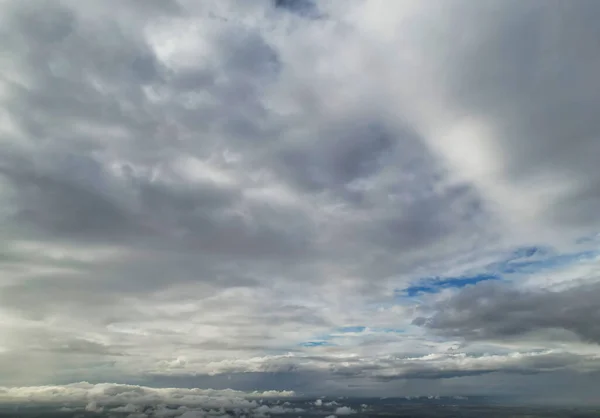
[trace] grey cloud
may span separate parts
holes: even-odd
[[[35,332],[31,333],[22,327],[13,327],[10,331],[11,339],[8,343],[9,346],[24,349],[28,351],[41,351],[55,353],[73,354],[74,355],[85,354],[94,356],[121,355],[116,346],[111,347],[67,330],[53,330],[40,324],[30,325]]]
[[[280,156],[281,162],[281,171],[288,174],[291,182],[297,183],[301,188],[314,192],[325,191],[337,192],[345,200],[359,199],[359,192],[354,192],[348,187],[351,182],[372,175],[382,168],[384,155],[391,152],[395,141],[395,133],[387,132],[385,128],[369,124],[351,123],[321,132],[316,132],[314,142],[303,143],[283,149]]]
[[[359,379],[337,379],[328,373],[297,372],[286,374],[261,374],[251,373],[216,376],[177,377],[169,376],[153,376],[141,384],[163,387],[191,387],[198,386],[219,389],[234,387],[239,390],[267,390],[275,386],[306,395],[321,396],[325,393],[333,395],[356,396],[396,396],[400,393],[404,396],[426,396],[434,394],[444,395],[505,396],[514,396],[518,392],[520,400],[550,403],[565,403],[586,401],[591,404],[597,401],[596,391],[597,376],[590,374],[583,374],[566,371],[557,371],[543,374],[520,374],[499,372],[488,374],[459,377],[441,380],[429,379],[396,379],[392,384],[388,381]]]
[[[598,69],[598,51],[595,47],[600,37],[594,18],[599,12],[597,2],[584,0],[566,4],[556,1],[542,3],[510,1],[482,3],[481,7],[473,7],[467,2],[452,2],[454,6],[427,38],[431,40],[431,47],[446,49],[446,40],[461,40],[453,44],[453,58],[439,63],[444,73],[444,86],[450,101],[462,113],[484,118],[494,131],[492,141],[502,172],[502,179],[513,187],[549,187],[547,181],[557,185],[567,179],[570,187],[555,196],[540,216],[554,228],[585,227],[597,228],[597,219],[593,214],[598,212],[599,206],[595,156],[599,153],[600,126],[595,116],[600,105],[600,95],[595,80]]]
[[[314,17],[318,16],[318,11],[316,3],[312,0],[274,0],[274,7],[287,11],[299,14],[301,16],[310,17]]]
[[[375,357],[339,357],[326,355],[320,356],[312,355],[280,356],[266,357],[259,363],[253,362],[250,379],[263,373],[271,373],[275,375],[290,373],[328,375],[331,381],[349,379],[371,379],[382,382],[408,379],[431,380],[483,375],[497,373],[524,375],[533,375],[564,370],[592,372],[597,371],[600,365],[594,355],[583,355],[564,352],[553,352],[548,351],[522,353],[514,352],[509,355],[479,355],[463,353],[440,355],[432,355],[412,358],[399,355]],[[243,361],[229,361],[218,365],[220,372],[216,375],[231,374],[236,375],[248,369]],[[203,374],[182,370],[172,369],[172,376],[199,375]],[[165,375],[158,372],[157,375]]]
[[[595,303],[600,292],[600,284],[589,284],[558,291],[522,290],[506,284],[488,283],[481,283],[465,290],[435,306],[435,313],[427,318],[418,318],[415,323],[442,334],[463,337],[467,339],[501,339],[521,336],[542,329],[564,329],[572,332],[585,341],[600,343],[599,313]]]
[[[97,4],[87,9],[46,2],[35,8],[11,6],[16,11],[5,16],[5,43],[14,59],[7,67],[7,72],[17,72],[30,89],[17,82],[10,83],[11,100],[5,104],[11,115],[29,135],[29,140],[59,149],[77,147],[78,152],[103,151],[117,147],[123,152],[130,150],[133,158],[142,159],[164,155],[167,150],[182,146],[178,139],[188,140],[185,146],[198,151],[198,145],[210,147],[210,132],[216,129],[224,136],[246,137],[255,130],[255,137],[263,136],[256,122],[265,116],[259,100],[260,89],[274,73],[269,68],[277,69],[277,57],[272,48],[266,44],[258,32],[229,25],[215,35],[213,55],[196,62],[188,69],[168,69],[159,63],[152,48],[140,33],[147,18],[155,17],[151,7],[142,7],[139,15],[126,24],[118,20],[92,16]],[[146,85],[165,95],[160,103],[150,103],[143,90]],[[61,33],[62,37],[47,35],[18,36],[46,27]],[[189,105],[196,93],[210,96],[208,103]],[[43,25],[35,24],[36,19],[45,21]],[[131,11],[123,8],[123,16]]]
[[[310,393],[314,393],[311,387],[316,391],[327,391],[326,385],[322,384],[331,376],[322,373],[297,371],[295,372],[261,373],[252,372],[244,373],[230,373],[222,375],[216,375],[212,376],[199,374],[194,376],[179,376],[155,374],[147,377],[144,383],[152,386],[165,387],[210,387],[216,389],[222,389],[233,388],[244,391],[265,390],[270,390],[275,387],[283,388],[281,390],[293,390],[303,394]]]
[[[122,238],[141,229],[132,215],[126,209],[120,207],[107,196],[88,187],[71,183],[67,180],[54,179],[46,174],[5,172],[3,173],[11,180],[14,187],[18,190],[17,211],[13,220],[45,230],[50,234],[84,238],[109,239]]]
[[[169,355],[175,352],[203,373],[265,372],[263,385],[277,385],[277,374],[324,376],[337,389],[344,378],[360,380],[420,380],[501,372],[523,374],[580,366],[587,361],[576,354],[555,354],[480,365],[472,354],[462,364],[459,358],[409,360],[410,340],[396,341],[404,352],[386,359],[367,358],[365,341],[327,353],[363,353],[361,358],[304,356],[301,342],[373,316],[376,309],[391,302],[392,290],[420,275],[439,274],[494,247],[502,238],[503,205],[476,178],[456,172],[429,135],[438,115],[429,115],[429,100],[458,118],[466,114],[486,121],[500,169],[493,180],[525,192],[540,177],[564,176],[566,187],[552,196],[542,218],[551,230],[582,225],[588,234],[597,221],[599,184],[596,172],[596,55],[595,3],[585,1],[551,6],[515,1],[474,4],[454,0],[438,13],[417,13],[414,26],[423,29],[416,40],[410,25],[406,36],[415,47],[406,53],[423,67],[417,78],[385,48],[402,12],[395,4],[374,13],[369,2],[265,1],[129,1],[109,1],[3,2],[0,25],[3,53],[2,105],[0,167],[1,226],[8,232],[2,239],[0,309],[27,332],[46,325],[50,330],[34,343],[42,347],[27,357],[54,361],[39,380],[76,375],[89,364],[93,376],[171,372]],[[539,329],[564,328],[587,341],[600,342],[593,296],[599,293],[596,284],[553,293],[481,284],[435,306],[432,318],[414,322],[424,327],[419,338],[437,348],[435,333],[474,340],[518,337]],[[13,346],[7,355],[0,340],[1,366],[17,376]],[[383,18],[367,37],[360,25],[374,15]],[[293,355],[264,361],[265,355],[290,351]],[[379,339],[381,350],[390,350],[395,341]],[[404,87],[428,98],[403,97]],[[86,338],[88,329],[102,338],[103,343]],[[409,322],[410,314],[401,312],[395,320]],[[327,20],[321,19],[319,7],[327,8]],[[61,326],[73,334],[56,335]],[[386,68],[378,74],[371,62]]]
[[[148,179],[121,185],[120,196],[114,196],[114,190],[104,190],[105,181],[115,181],[91,153],[110,153],[116,148],[126,155],[132,145],[135,159],[145,160],[151,155],[156,166],[171,155],[172,136],[160,134],[163,124],[171,127],[189,138],[190,133],[201,135],[212,127],[221,130],[240,129],[236,136],[248,134],[256,125],[248,113],[260,108],[256,101],[255,80],[267,75],[266,68],[276,61],[273,50],[255,33],[233,28],[222,33],[215,47],[217,69],[211,69],[206,83],[197,86],[179,85],[182,75],[160,68],[149,46],[136,34],[109,20],[98,19],[89,24],[80,11],[47,2],[39,8],[19,9],[5,17],[14,27],[7,40],[17,58],[15,64],[34,86],[27,89],[14,85],[9,110],[20,126],[30,135],[29,139],[43,146],[37,158],[47,166],[45,170],[27,170],[20,166],[4,170],[5,177],[16,189],[17,219],[48,233],[80,240],[101,240],[134,241],[158,235],[178,234],[186,246],[218,253],[225,251],[256,256],[265,251],[269,253],[303,252],[309,240],[305,237],[293,236],[273,222],[280,215],[265,207],[253,212],[265,210],[261,226],[250,225],[238,215],[226,215],[241,190],[220,190],[214,186],[201,189],[185,186],[177,190],[161,184],[149,184]],[[206,90],[215,100],[211,110],[222,119],[214,121],[203,109],[195,108],[193,116],[176,101],[166,110],[148,102],[141,90],[148,82],[156,86],[185,88],[185,92]],[[28,33],[31,26],[39,30],[56,30],[62,34],[49,54],[50,34],[21,38],[14,33]],[[194,137],[193,149],[210,144],[209,138]],[[226,72],[227,82],[216,88],[215,80],[221,69]],[[26,151],[16,146],[10,159],[16,162]],[[44,25],[33,25],[34,19],[43,19]],[[198,71],[208,71],[208,66],[198,65]],[[92,86],[91,79],[96,79],[101,86]],[[61,71],[49,69],[55,62]],[[30,51],[27,55],[17,52],[25,49]],[[286,215],[281,221],[291,225]],[[141,210],[132,209],[136,204],[142,206]],[[236,107],[244,113],[236,116]],[[116,143],[109,140],[112,131]],[[60,154],[72,154],[65,160]],[[281,234],[290,235],[280,241]]]
[[[111,406],[129,404],[141,407],[146,405],[171,404],[177,399],[178,405],[195,406],[202,406],[208,408],[256,408],[259,404],[252,399],[263,398],[294,396],[294,393],[273,391],[265,392],[250,392],[246,393],[230,390],[210,390],[171,388],[152,388],[133,385],[115,384],[92,384],[85,382],[80,382],[67,385],[57,386],[50,386],[1,388],[0,397],[3,402],[22,402],[26,399],[36,402],[44,402],[50,404],[67,404],[75,406],[84,406],[93,402],[93,405]]]
[[[508,356],[479,356],[460,353],[460,354],[431,358],[430,361],[423,361],[418,358],[409,358],[395,357],[379,359],[364,365],[356,364],[352,366],[332,364],[331,371],[342,376],[368,376],[378,380],[387,381],[401,379],[443,379],[467,376],[472,376],[493,373],[537,374],[585,364],[590,358],[584,356],[568,353],[551,353],[518,354],[512,358]]]
[[[57,307],[45,299],[49,294],[72,309],[116,303],[125,295],[147,294],[177,283],[208,282],[221,287],[259,283],[257,277],[285,274],[288,280],[320,281],[319,264],[329,257],[340,260],[354,276],[384,277],[397,270],[395,251],[422,248],[436,240],[454,235],[455,212],[443,208],[464,197],[449,192],[448,198],[422,194],[417,183],[409,205],[398,212],[398,204],[387,199],[387,192],[406,193],[401,186],[378,188],[376,180],[386,167],[396,167],[398,171],[420,169],[425,179],[437,167],[411,129],[396,130],[374,115],[349,115],[332,122],[325,113],[318,121],[305,120],[308,133],[302,145],[281,134],[289,121],[266,109],[261,96],[264,88],[272,85],[284,68],[275,49],[258,30],[227,23],[208,38],[213,49],[206,59],[199,59],[185,68],[168,69],[140,33],[145,19],[159,15],[174,16],[182,10],[162,11],[150,3],[128,28],[119,20],[94,17],[94,10],[65,2],[65,6],[48,2],[35,9],[13,5],[14,13],[4,16],[12,30],[6,41],[15,58],[11,68],[25,76],[30,88],[14,85],[8,105],[14,119],[38,150],[34,153],[15,141],[3,169],[4,179],[13,187],[15,216],[7,220],[30,239],[62,240],[79,245],[117,244],[152,253],[152,259],[136,262],[111,262],[104,265],[90,265],[77,276],[30,278],[5,290],[6,306],[35,311],[34,317]],[[317,231],[315,220],[305,210],[262,203],[248,203],[243,192],[261,184],[247,178],[262,170],[266,171],[317,210],[322,201],[309,202],[325,195],[325,203],[349,205],[352,210],[377,210],[356,222],[342,218],[339,225],[321,223],[327,230]],[[240,183],[226,187],[208,181],[192,185],[173,172],[172,157],[187,154],[204,159],[223,149],[241,153],[242,161],[232,168]],[[166,177],[151,181],[151,174],[136,174],[134,169],[118,178],[107,164],[116,157],[151,170],[160,167]],[[43,19],[47,34],[19,37],[14,34],[27,32],[37,19]],[[369,250],[373,243],[381,255],[371,264],[354,266]],[[352,188],[352,182],[371,179],[375,183],[370,192]],[[148,99],[142,90],[149,85],[162,97],[157,104]],[[195,93],[208,95],[207,102],[189,102]],[[240,265],[243,273],[223,264]],[[375,266],[382,272],[368,273]]]
[[[235,213],[227,214],[240,200],[240,190],[208,183],[195,185],[151,182],[147,178],[135,179],[125,179],[113,178],[101,164],[92,158],[77,156],[61,158],[49,154],[46,159],[55,158],[57,166],[49,170],[28,168],[26,164],[3,168],[1,172],[15,190],[16,198],[13,202],[17,207],[12,220],[37,229],[50,236],[96,242],[128,242],[135,246],[143,241],[163,239],[178,246],[208,251],[218,254],[225,251],[247,257],[272,256],[276,255],[284,257],[288,254],[305,252],[310,241],[310,228],[289,230],[290,224],[287,214],[264,208],[270,212],[270,219],[264,217],[252,219],[253,225]],[[304,233],[304,235],[290,235],[293,233]],[[303,223],[297,217],[295,223]]]
[[[148,116],[145,121],[140,118],[144,113],[136,111],[138,118],[131,118],[131,110],[126,110],[127,104],[134,104],[140,109],[140,88],[143,84],[140,78],[147,78],[156,71],[152,51],[140,40],[127,35],[122,28],[112,22],[86,22],[74,10],[60,4],[43,1],[34,7],[21,6],[15,13],[5,15],[3,19],[9,21],[4,27],[4,43],[13,57],[13,62],[7,66],[7,73],[18,72],[18,78],[24,79],[26,85],[11,84],[12,99],[7,105],[7,109],[34,141],[64,147],[66,141],[88,148],[95,145],[78,133],[76,126],[86,124],[122,129],[148,135],[148,128],[153,124]],[[120,93],[118,97],[109,93],[116,88]],[[96,80],[96,86],[89,82],[92,78]]]
[[[214,187],[173,190],[168,186],[153,184],[124,184],[121,193],[133,200],[139,195],[141,210],[133,210],[102,189],[100,194],[97,182],[108,174],[89,154],[119,155],[156,166],[172,155],[190,152],[203,159],[215,151],[231,148],[242,153],[244,160],[238,170],[267,170],[274,176],[285,179],[296,192],[330,193],[332,200],[371,207],[384,202],[351,187],[353,181],[376,176],[385,165],[396,164],[403,170],[410,167],[394,159],[408,154],[407,164],[413,164],[413,154],[428,153],[418,147],[419,139],[404,139],[414,134],[389,128],[368,116],[357,123],[344,119],[332,123],[325,114],[313,130],[317,137],[298,147],[281,138],[280,143],[267,150],[284,122],[266,110],[260,96],[262,88],[275,80],[281,67],[275,51],[256,30],[224,24],[224,30],[208,40],[215,41],[209,63],[197,61],[187,70],[169,70],[158,64],[153,50],[136,31],[139,27],[123,28],[120,22],[101,18],[86,26],[88,17],[81,10],[44,4],[47,9],[31,10],[15,21],[14,33],[26,32],[31,20],[43,15],[50,16],[48,25],[70,28],[49,56],[44,43],[47,37],[13,41],[15,61],[34,84],[32,89],[15,88],[11,103],[14,117],[34,141],[55,153],[69,151],[77,155],[79,169],[60,169],[59,179],[51,170],[28,175],[33,187],[17,192],[21,205],[19,218],[49,232],[84,239],[138,240],[147,235],[177,235],[185,245],[199,250],[255,257],[267,254],[275,258],[310,253],[314,237],[311,222],[301,213],[285,214],[266,205],[252,209],[251,227],[239,216],[230,214],[233,205],[239,202],[239,190],[220,190]],[[379,234],[378,225],[403,241],[382,240],[382,247],[409,247],[451,235],[454,217],[433,198],[418,199],[406,210],[396,212],[394,203],[386,202],[373,233]],[[147,83],[165,95],[159,104],[149,101],[141,90]],[[194,93],[208,94],[210,100],[203,104],[181,105]],[[42,151],[38,157],[59,168],[64,161]],[[66,65],[64,73],[48,70],[48,62]],[[32,51],[26,56],[17,52],[24,46]],[[86,131],[86,126],[102,128],[102,132]],[[94,86],[89,79],[98,79],[102,87]],[[107,32],[108,36],[95,36],[94,31]],[[164,134],[165,130],[173,129],[174,135]],[[430,210],[415,210],[421,204]],[[148,16],[155,12],[149,5]],[[386,191],[375,189],[383,197]],[[435,170],[434,165],[423,170]]]
[[[448,188],[441,193],[435,193],[425,190],[420,192],[422,196],[414,200],[405,206],[403,213],[399,216],[391,216],[381,220],[380,229],[376,231],[379,239],[395,248],[417,248],[432,245],[437,241],[461,231],[467,231],[476,224],[483,212],[481,200],[470,187],[465,185],[459,185]]]

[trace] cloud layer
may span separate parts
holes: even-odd
[[[183,379],[190,385],[229,385],[247,390],[290,390],[293,380],[321,377],[314,391],[395,390],[392,381],[406,382],[405,391],[420,392],[419,380],[436,381],[441,392],[480,390],[480,378],[492,393],[515,385],[488,374],[506,374],[508,380],[534,376],[531,393],[547,390],[541,374],[572,373],[585,381],[597,371],[598,225],[600,221],[599,121],[597,2],[448,1],[442,5],[412,0],[254,1],[42,1],[32,4],[10,0],[0,2],[1,76],[0,83],[0,223],[2,227],[0,295],[0,385],[15,386],[92,381],[143,383]],[[457,377],[463,384],[444,386],[446,377]]]
[[[105,412],[113,414],[117,413],[131,418],[162,417],[181,417],[188,418],[210,416],[230,416],[225,412],[233,412],[237,414],[250,414],[250,416],[267,416],[273,414],[297,413],[303,411],[278,405],[272,406],[262,405],[263,400],[276,399],[278,404],[282,398],[293,396],[294,392],[262,392],[246,393],[230,390],[173,389],[175,388],[160,389],[129,385],[105,384],[94,385],[84,382],[61,386],[51,386],[0,388],[0,403],[5,404],[37,404],[63,411],[85,411],[99,413]]]

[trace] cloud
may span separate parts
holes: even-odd
[[[362,387],[382,390],[385,379],[427,381],[453,376],[479,378],[495,372],[523,376],[559,370],[573,373],[596,369],[590,351],[599,342],[593,300],[597,292],[597,240],[600,179],[597,174],[598,124],[596,2],[586,0],[570,4],[454,0],[440,8],[427,2],[268,0],[243,3],[224,0],[40,2],[35,5],[9,0],[0,3],[1,46],[0,115],[0,254],[0,384],[17,387],[84,380],[147,383],[155,379],[197,379],[223,384],[228,375],[242,387],[266,385],[275,390],[318,376],[322,391],[350,390],[345,378]]]
[[[477,9],[460,6],[452,12],[459,22],[477,16],[479,24],[470,27],[464,34],[464,43],[456,52],[470,65],[458,60],[444,69],[451,79],[445,86],[451,101],[473,120],[484,117],[487,134],[481,132],[481,138],[475,141],[483,153],[498,153],[497,163],[481,167],[480,185],[491,195],[509,200],[505,208],[531,226],[539,222],[560,230],[560,224],[566,227],[596,227],[589,215],[598,202],[592,197],[583,197],[596,188],[596,176],[591,175],[588,157],[596,146],[597,125],[589,122],[589,109],[598,105],[593,94],[582,94],[590,80],[589,73],[595,65],[590,55],[585,55],[597,33],[588,23],[586,15],[596,7],[590,3],[559,9],[535,5],[520,7],[512,1],[496,15],[494,5]],[[433,39],[440,40],[454,29],[448,25],[435,34]],[[527,193],[540,199],[536,202],[530,198],[520,203],[515,200]],[[578,64],[566,76],[562,69],[575,60]],[[568,31],[569,21],[581,29],[576,33]],[[516,49],[513,42],[517,39],[528,39]],[[578,82],[565,83],[563,76]],[[560,181],[559,176],[568,172],[567,177]],[[514,192],[512,198],[505,192]],[[496,187],[490,181],[498,181]],[[537,110],[529,111],[533,105]]]
[[[319,16],[318,9],[314,1],[310,0],[274,0],[275,7],[280,9],[299,14],[301,16],[306,17],[310,17],[314,18]]]
[[[111,384],[92,384],[84,382],[59,386],[17,387],[1,387],[0,392],[0,401],[4,403],[18,403],[26,401],[37,403],[66,404],[73,406],[89,406],[89,410],[105,406],[121,406],[125,409],[132,409],[131,405],[139,406],[175,403],[182,406],[202,406],[206,408],[233,407],[257,407],[257,403],[252,399],[267,398],[277,398],[293,396],[294,392],[278,391],[246,393],[232,390],[211,390],[172,388],[153,388],[133,385]]]
[[[558,291],[536,290],[525,290],[504,284],[483,283],[465,290],[436,306],[436,311],[431,317],[415,319],[416,323],[443,334],[472,339],[503,339],[509,337],[519,337],[540,330],[551,330],[555,329],[568,331],[585,341],[600,343],[600,330],[597,325],[596,311],[594,307],[596,297],[600,291],[598,284],[586,284]]]
[[[218,375],[222,374],[237,375],[250,372],[258,374],[272,374],[270,379],[279,380],[283,387],[314,392],[310,387],[292,386],[283,375],[298,376],[306,374],[312,379],[323,379],[342,382],[347,379],[371,379],[385,381],[404,379],[419,379],[430,380],[479,375],[498,372],[528,375],[563,370],[590,372],[598,370],[598,358],[592,351],[570,352],[558,348],[542,350],[538,349],[523,351],[500,352],[493,354],[482,352],[476,349],[450,350],[412,356],[399,354],[371,355],[345,354],[342,347],[338,352],[306,353],[289,354],[284,356],[268,356],[247,360],[225,361],[211,363],[205,370],[198,364],[173,371],[176,376],[191,375],[195,376],[200,372]]]
[[[108,384],[90,384],[85,382],[60,386],[22,387],[0,387],[0,404],[9,405],[44,405],[45,409],[56,408],[60,411],[84,411],[96,413],[130,414],[129,417],[139,416],[186,417],[214,416],[216,411],[220,411],[219,416],[229,416],[228,411],[237,415],[242,413],[252,416],[265,416],[305,412],[301,409],[274,404],[267,405],[262,402],[278,403],[281,399],[296,396],[293,392],[278,391],[260,392],[243,392],[231,390],[212,390],[165,388],[154,388],[130,385]]]
[[[335,414],[338,415],[350,415],[356,413],[356,411],[349,407],[348,407],[342,406],[344,407],[339,407],[335,410]]]

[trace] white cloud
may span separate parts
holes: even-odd
[[[140,386],[111,384],[91,384],[83,382],[61,386],[24,387],[0,388],[0,403],[6,404],[37,403],[72,411],[80,409],[90,412],[130,413],[130,417],[148,416],[167,417],[176,417],[215,416],[214,411],[221,411],[220,416],[228,416],[225,411],[245,411],[253,416],[261,416],[273,414],[300,413],[301,408],[288,408],[277,405],[260,405],[257,399],[268,399],[294,396],[293,392],[251,392],[247,393],[231,390],[211,390],[168,388],[153,388]],[[166,405],[180,405],[179,409],[167,408]]]
[[[336,415],[350,415],[356,413],[356,411],[349,407],[343,406],[342,407],[338,407],[335,412]]]
[[[98,406],[97,402],[93,401],[90,401],[85,407],[85,411],[90,412],[100,413],[104,411],[104,408],[100,406]]]
[[[110,409],[111,412],[128,412],[133,413],[137,411],[139,409],[133,404],[130,403],[123,406],[121,406],[113,408]]]
[[[133,385],[113,384],[92,384],[83,382],[60,386],[4,387],[0,388],[0,402],[7,403],[16,403],[28,400],[33,402],[78,405],[82,405],[91,410],[95,410],[104,406],[120,405],[124,408],[123,412],[141,405],[173,403],[190,406],[199,405],[210,408],[231,407],[256,407],[257,403],[254,399],[263,398],[276,398],[294,396],[292,391],[242,392],[229,389],[224,390],[171,388],[153,388]]]

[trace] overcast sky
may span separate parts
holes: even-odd
[[[1,0],[0,11],[0,386],[18,387],[89,382],[247,390],[291,390],[306,394],[441,395],[515,395],[586,402],[598,399],[600,383],[600,113],[600,2],[596,0],[252,0]]]

